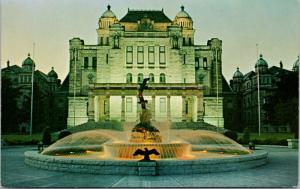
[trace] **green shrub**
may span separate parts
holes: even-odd
[[[233,131],[226,131],[224,134],[225,136],[235,141],[237,141],[238,137],[238,136],[237,132]]]
[[[73,133],[69,132],[71,131],[65,130],[63,130],[59,133],[58,138],[59,139],[61,139]]]
[[[242,141],[243,144],[248,144],[250,141],[250,132],[248,128],[245,128],[244,131]]]
[[[43,132],[43,136],[42,140],[43,144],[48,145],[52,144],[51,143],[51,137],[50,128],[48,127],[46,127]]]

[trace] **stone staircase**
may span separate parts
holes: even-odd
[[[218,128],[215,126],[207,123],[203,121],[199,122],[172,122],[171,127],[171,129],[183,129],[200,130],[207,130],[214,131],[225,132],[225,129],[223,128]]]

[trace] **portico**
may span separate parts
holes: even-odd
[[[150,83],[148,88],[144,93],[144,98],[148,101],[146,108],[151,110],[152,117],[152,121],[202,121],[204,113],[203,102],[203,86],[196,84],[179,84],[175,83],[167,84]],[[129,83],[118,83],[102,84],[98,83],[96,84],[91,84],[90,88],[88,104],[88,117],[89,121],[113,120],[126,121],[138,121],[140,111],[141,111],[137,96],[138,94],[138,85]]]

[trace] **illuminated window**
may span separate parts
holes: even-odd
[[[162,113],[166,112],[166,98],[162,97],[161,99],[160,97],[160,112]]]
[[[206,69],[207,69],[208,65],[207,62],[207,58],[205,56],[203,59],[203,68]]]
[[[126,97],[126,112],[132,112],[132,97],[128,97],[127,99]]]

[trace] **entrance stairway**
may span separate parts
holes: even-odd
[[[203,121],[199,122],[172,122],[171,127],[171,129],[184,129],[201,130],[207,130],[214,131],[225,132],[225,129],[223,128],[218,128],[215,126],[207,123]]]

